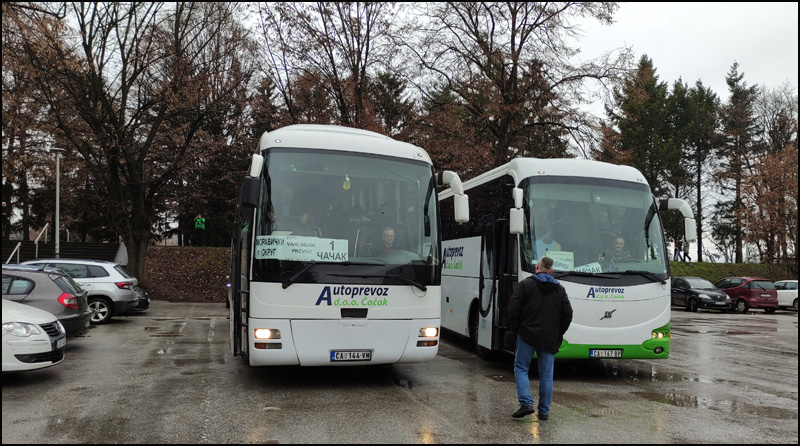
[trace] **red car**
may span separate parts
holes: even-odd
[[[740,313],[746,313],[750,308],[757,309],[763,309],[767,313],[774,313],[778,308],[778,302],[777,291],[773,283],[769,279],[754,277],[727,277],[716,283],[716,287],[720,289],[730,296],[734,308]]]

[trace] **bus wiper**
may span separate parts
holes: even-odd
[[[627,270],[625,271],[620,271],[619,274],[630,275],[640,275],[651,279],[655,281],[661,282],[661,285],[666,284],[666,280],[657,276],[656,274],[648,271],[640,270]]]
[[[602,272],[594,273],[590,272],[574,271],[556,271],[552,274],[554,278],[559,278],[567,276],[592,277],[606,277],[617,278],[619,277],[618,272]]]
[[[292,285],[297,278],[298,278],[312,267],[316,265],[319,262],[313,261],[310,263],[304,268],[300,271],[295,274],[290,278],[289,279],[282,282],[282,288],[285,289]]]
[[[407,278],[400,275],[366,274],[329,274],[330,276],[347,277],[374,278],[378,277],[389,278],[397,279],[407,284],[414,286],[423,291],[427,291],[426,285],[417,282]]]

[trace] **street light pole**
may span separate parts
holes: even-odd
[[[56,199],[55,216],[55,258],[60,258],[60,158],[65,149],[53,147],[49,150],[56,153],[56,186],[55,195]]]

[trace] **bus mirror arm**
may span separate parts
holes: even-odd
[[[679,210],[684,217],[685,228],[684,231],[685,232],[684,239],[690,243],[697,243],[697,235],[696,222],[691,208],[687,202],[681,199],[671,198],[667,199],[663,199],[659,201],[659,210]]]
[[[455,220],[460,223],[465,223],[469,221],[469,212],[468,197],[464,192],[463,186],[459,177],[455,172],[449,171],[440,171],[437,176],[437,183],[440,185],[449,185],[453,190],[454,194]]]

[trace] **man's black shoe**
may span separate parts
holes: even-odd
[[[537,415],[539,420],[548,420],[549,416],[548,414],[544,414],[540,413]]]
[[[531,406],[521,406],[517,411],[512,414],[513,419],[514,418],[521,418],[530,414],[533,414],[535,411],[533,407]]]

